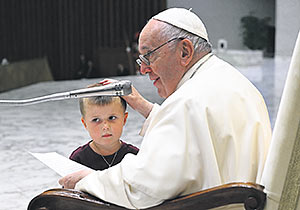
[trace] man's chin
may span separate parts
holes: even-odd
[[[165,91],[161,90],[158,88],[157,89],[158,95],[163,98],[167,98],[167,93],[166,95]]]
[[[157,90],[159,96],[163,98],[167,98],[168,95],[167,94],[165,90],[165,88],[163,88],[163,86],[160,80],[161,79],[158,79],[153,83]]]

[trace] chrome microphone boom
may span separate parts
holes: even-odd
[[[0,105],[21,106],[35,104],[44,102],[62,100],[76,98],[90,97],[97,96],[118,96],[129,95],[132,91],[131,86],[131,82],[127,80],[117,82],[113,83],[103,86],[98,86],[94,87],[75,90],[66,92],[56,93],[48,95],[32,98],[28,99],[14,100],[0,100]]]

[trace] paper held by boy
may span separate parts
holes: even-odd
[[[88,169],[93,170],[85,166],[67,158],[55,152],[42,153],[38,153],[28,152],[32,155],[61,176],[63,177],[67,175],[83,169]]]

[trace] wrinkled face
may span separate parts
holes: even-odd
[[[82,119],[82,122],[89,133],[95,144],[100,145],[98,146],[104,145],[106,146],[118,142],[122,133],[123,127],[125,125],[128,114],[127,111],[125,114],[121,104],[118,99],[118,101],[114,101],[110,104],[106,105],[99,105],[87,103],[85,105],[85,115]]]
[[[167,44],[148,56],[150,62],[150,66],[144,63],[141,64],[140,69],[141,74],[148,74],[149,79],[153,81],[153,85],[158,89],[158,93],[161,97],[166,98],[172,94],[175,90],[184,73],[180,65],[179,48],[172,49],[182,40],[177,40]],[[159,37],[159,31],[163,23],[159,21],[155,20],[150,20],[141,32],[139,40],[139,52],[143,55],[159,46],[169,40]]]

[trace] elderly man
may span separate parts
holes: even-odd
[[[221,60],[211,53],[211,47],[205,27],[200,19],[191,11],[181,8],[170,8],[151,18],[141,32],[139,40],[139,50],[141,54],[137,60],[142,74],[147,74],[160,95],[166,99],[160,106],[146,101],[133,87],[133,93],[125,98],[132,107],[147,118],[141,132],[144,136],[138,156],[127,154],[120,164],[103,171],[81,171],[62,178],[59,183],[66,187],[71,187],[88,192],[106,201],[132,209],[137,208],[141,209],[157,205],[168,199],[187,194],[226,183],[240,181],[259,183],[271,137],[271,131],[268,113],[264,100],[257,89],[231,65]]]

